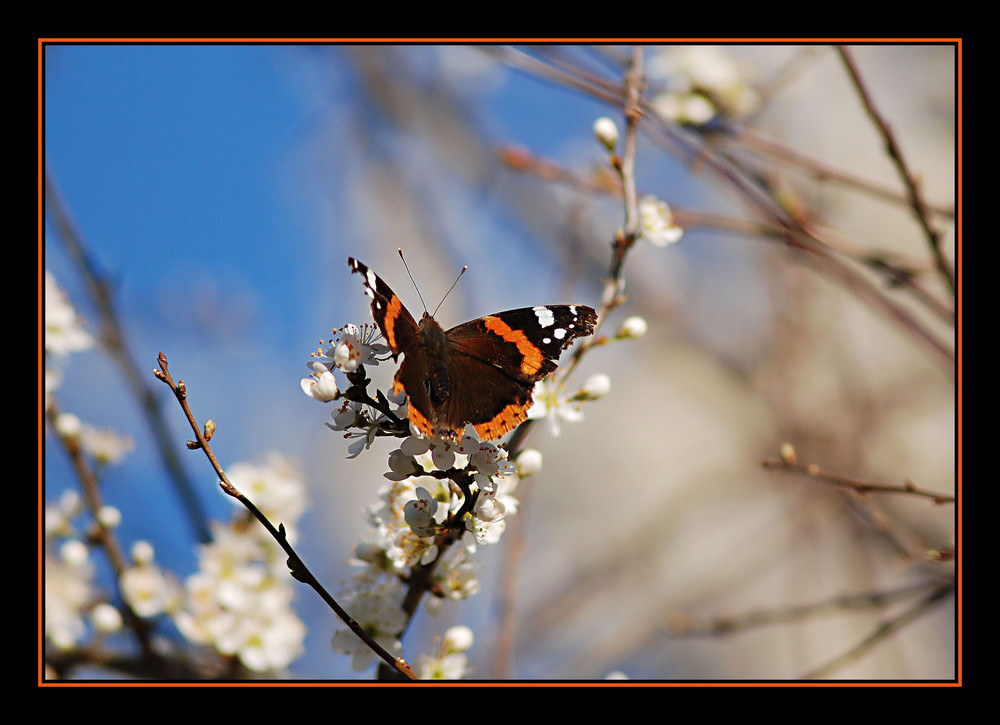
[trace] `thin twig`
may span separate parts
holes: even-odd
[[[871,117],[885,144],[886,151],[897,170],[904,183],[909,201],[918,222],[926,236],[938,269],[953,295],[956,290],[955,272],[950,262],[945,258],[942,246],[941,234],[931,223],[931,212],[924,198],[918,182],[908,165],[901,149],[889,124],[876,108],[850,52],[845,46],[839,45],[837,49],[852,81],[861,98],[867,113]]]
[[[87,287],[101,320],[100,339],[104,348],[119,367],[132,393],[139,402],[163,463],[174,484],[190,525],[199,541],[205,543],[212,539],[206,515],[191,480],[182,466],[174,448],[170,443],[170,434],[159,400],[129,353],[125,331],[116,309],[110,284],[89,255],[81,235],[72,221],[67,207],[57,189],[52,171],[47,169],[45,176],[45,193],[46,209]]]
[[[158,357],[159,370],[153,370],[157,378],[168,385],[177,399],[196,437],[196,443],[190,447],[202,449],[209,460],[219,478],[222,490],[243,504],[277,542],[289,557],[287,561],[292,577],[311,586],[344,623],[374,652],[393,669],[408,679],[417,679],[407,662],[402,658],[396,658],[371,637],[340,605],[327,591],[307,567],[289,543],[282,523],[276,528],[256,506],[229,481],[187,402],[186,387],[182,380],[175,383],[169,372],[166,356],[161,352]]]
[[[550,62],[533,57],[516,48],[509,46],[482,46],[483,51],[510,67],[540,78],[589,94],[616,106],[621,104],[624,97],[620,86],[597,78],[574,68],[563,66],[557,67]]]
[[[103,506],[98,479],[96,474],[83,452],[82,446],[78,437],[59,434],[57,422],[60,413],[54,396],[50,396],[45,412],[46,417],[53,430],[57,432],[56,438],[69,456],[71,464],[80,483],[84,501],[95,525],[89,533],[91,540],[99,544],[104,551],[115,574],[114,580],[121,596],[125,620],[128,626],[135,634],[139,642],[143,661],[149,662],[160,657],[155,650],[151,635],[152,631],[151,624],[135,613],[127,598],[121,593],[120,586],[122,576],[128,567],[128,562],[113,530],[102,523],[99,513]]]
[[[833,673],[858,660],[894,633],[910,622],[914,621],[944,598],[954,591],[954,583],[941,584],[929,594],[911,607],[895,617],[880,624],[869,636],[847,651],[825,664],[803,675],[803,679],[825,679],[830,677]]]
[[[837,282],[851,292],[862,302],[885,315],[926,346],[944,370],[954,375],[955,354],[951,346],[941,340],[912,312],[834,254],[824,241],[799,219],[790,214],[777,200],[772,190],[762,185],[759,176],[747,174],[745,170],[715,153],[706,150],[700,160],[702,167],[715,173],[718,179],[732,186],[740,198],[752,205],[770,223],[781,228],[778,236],[790,250],[802,255],[802,259],[818,272]],[[654,139],[658,132],[668,133],[675,141],[680,138],[666,121],[655,116],[655,109],[649,108],[646,114],[658,122],[650,125]]]
[[[831,181],[869,194],[873,197],[896,203],[910,204],[910,199],[903,193],[871,179],[865,178],[852,171],[840,168],[827,162],[812,158],[763,135],[758,130],[748,127],[740,127],[734,130],[737,139],[743,147],[760,154],[766,154],[770,160],[791,166],[819,181]],[[927,211],[949,218],[955,218],[954,204],[933,203],[927,202]]]
[[[634,240],[637,233],[639,220],[638,216],[635,174],[635,164],[639,123],[642,117],[640,101],[643,84],[643,65],[644,56],[642,47],[636,46],[633,51],[632,64],[625,76],[625,102],[624,113],[626,124],[626,131],[621,164],[621,174],[625,212],[624,236]]]
[[[769,625],[786,624],[845,611],[878,608],[899,601],[909,599],[932,588],[936,591],[944,584],[940,582],[923,582],[918,584],[887,591],[876,591],[839,595],[823,601],[772,609],[760,609],[737,615],[716,617],[700,622],[691,620],[684,615],[676,614],[671,617],[670,634],[675,637],[713,637],[726,636],[747,630]]]
[[[906,308],[834,255],[829,249],[779,202],[774,191],[762,184],[759,175],[741,167],[718,153],[702,136],[660,117],[655,107],[644,101],[639,101],[645,122],[642,127],[653,141],[732,188],[739,199],[761,214],[767,225],[774,225],[782,230],[778,236],[791,250],[806,254],[804,259],[821,274],[833,279],[857,296],[860,301],[887,316],[931,351],[942,368],[949,374],[954,375],[955,353]],[[585,93],[613,105],[621,105],[627,95],[622,90],[580,71],[565,67],[557,67],[513,48],[494,46],[486,49],[511,67]],[[617,289],[613,298],[621,299]]]
[[[560,369],[561,380],[568,379],[591,347],[604,344],[605,339],[598,334],[612,309],[625,302],[623,274],[625,260],[637,237],[639,220],[635,175],[635,162],[639,124],[645,113],[641,95],[643,87],[644,52],[641,46],[633,48],[632,63],[625,76],[623,99],[626,128],[622,155],[612,154],[610,163],[620,177],[624,210],[624,226],[616,234],[612,244],[612,256],[599,308],[594,333],[579,344],[566,365]]]
[[[955,496],[931,491],[917,487],[909,479],[900,485],[888,484],[880,482],[869,481],[831,473],[824,471],[815,465],[805,465],[778,459],[770,459],[762,461],[762,466],[767,469],[777,469],[801,474],[839,487],[848,488],[862,495],[875,493],[911,495],[930,499],[936,504],[955,503]]]

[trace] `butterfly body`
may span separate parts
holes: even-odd
[[[402,354],[403,360],[394,378],[394,393],[405,392],[409,398],[409,419],[424,437],[437,437],[451,441],[459,440],[466,425],[471,424],[483,440],[496,440],[527,419],[535,383],[556,369],[559,355],[574,339],[592,334],[598,317],[592,308],[581,305],[537,306],[510,310],[469,321],[445,331],[430,314],[425,312],[418,323],[387,284],[365,265],[349,257],[351,271],[363,275],[366,294],[371,298],[372,315],[396,360]]]

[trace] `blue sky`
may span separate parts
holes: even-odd
[[[126,295],[140,285],[206,269],[221,269],[239,259],[239,269],[269,300],[289,305],[275,311],[276,316],[289,318],[294,301],[283,294],[289,275],[294,274],[295,256],[287,253],[303,230],[295,225],[294,210],[281,205],[278,171],[281,157],[307,121],[302,102],[281,72],[277,59],[286,49],[278,47],[122,46],[59,46],[46,49],[46,155],[86,240],[99,248],[98,260],[120,277]],[[268,334],[280,334],[288,328],[277,324]]]

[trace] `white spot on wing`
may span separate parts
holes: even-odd
[[[537,306],[532,309],[538,319],[539,324],[543,329],[554,324],[554,316],[552,311],[548,307],[542,306]]]

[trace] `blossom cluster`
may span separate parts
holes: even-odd
[[[89,633],[87,620],[100,601],[99,595],[94,586],[94,567],[89,556],[89,548],[74,529],[73,521],[83,513],[81,498],[75,491],[68,491],[58,500],[46,506],[44,519],[45,527],[45,638],[60,650],[68,650],[85,640]]]
[[[720,46],[694,45],[666,49],[649,59],[649,81],[653,86],[661,85],[665,87],[652,96],[651,103],[660,115],[675,122],[695,126],[704,126],[719,118],[740,119],[756,111],[760,104],[760,96],[751,84],[746,72]]]
[[[362,325],[348,324],[341,328],[334,339],[322,341],[319,349],[312,354],[308,366],[311,372],[309,377],[302,379],[300,383],[303,391],[306,395],[322,402],[327,402],[337,399],[340,393],[333,371],[338,370],[347,374],[353,373],[365,365],[377,365],[386,358],[389,352],[389,347],[376,341],[380,334],[374,325]]]
[[[191,642],[211,646],[224,655],[237,657],[244,666],[255,672],[281,670],[302,654],[306,628],[291,606],[295,583],[289,575],[284,551],[257,522],[249,519],[241,508],[228,524],[212,522],[212,541],[199,547],[197,571],[186,579],[178,605],[172,612],[173,620],[183,635]],[[233,465],[227,473],[230,479],[271,521],[283,524],[288,540],[293,543],[297,537],[297,523],[306,506],[304,481],[290,463],[278,454],[271,454],[260,465],[241,463]]]
[[[47,503],[44,510],[44,605],[45,639],[58,650],[69,650],[89,640],[92,635],[108,635],[122,628],[123,615],[109,593],[101,591],[96,582],[95,565],[91,557],[92,533],[97,526],[112,532],[122,520],[118,508],[105,505],[92,512],[88,512],[79,493],[69,488],[56,499]],[[64,379],[61,366],[73,354],[93,349],[95,341],[51,272],[45,271],[44,341],[45,357],[45,409],[53,424],[52,432],[95,466],[118,464],[134,446],[131,438],[107,428],[99,428],[83,421],[75,414],[59,411],[54,395]]]
[[[409,620],[402,607],[406,591],[402,582],[409,579],[417,567],[434,565],[428,589],[435,595],[425,600],[425,609],[434,614],[444,599],[461,600],[478,592],[481,584],[473,557],[478,547],[498,542],[506,526],[505,518],[515,513],[519,502],[513,495],[520,477],[514,464],[508,461],[505,449],[467,435],[457,444],[428,440],[411,434],[390,455],[386,480],[379,492],[379,501],[367,510],[371,530],[366,541],[357,545],[351,563],[359,570],[346,585],[342,597],[353,617],[388,651],[397,655],[402,651],[399,638]],[[332,648],[351,657],[352,668],[361,671],[372,664],[375,655],[348,629],[335,633]],[[456,525],[472,534],[444,544],[443,533]],[[468,495],[475,496],[475,504],[456,522]],[[467,489],[463,492],[454,480],[461,477]]]
[[[152,543],[140,539],[131,544],[129,559],[117,575],[117,598],[97,585],[93,546],[112,534],[122,520],[119,509],[106,505],[90,512],[77,492],[68,490],[45,508],[45,637],[56,650],[69,650],[123,628],[123,608],[139,619],[170,617],[189,642],[212,646],[223,655],[236,657],[247,669],[259,672],[283,669],[302,652],[306,628],[291,607],[294,581],[289,575],[283,551],[255,521],[250,521],[242,508],[229,524],[212,523],[213,540],[199,548],[198,570],[182,584],[156,562]],[[84,422],[77,415],[57,410],[56,393],[63,376],[57,364],[69,356],[92,348],[95,342],[52,274],[46,271],[45,294],[46,405],[54,433],[85,457],[94,469],[119,463],[135,447],[131,438]],[[235,464],[227,475],[270,520],[282,523],[289,541],[295,541],[297,523],[306,507],[304,481],[286,460],[273,454],[260,465]],[[94,536],[95,526],[104,530],[104,536]]]
[[[93,347],[95,341],[83,324],[83,320],[78,316],[68,297],[51,272],[45,270],[45,306],[44,310],[45,326],[45,352],[60,358],[66,358],[70,353],[82,351]]]
[[[111,428],[100,428],[81,420],[76,414],[59,412],[53,396],[64,378],[60,364],[65,363],[71,354],[87,351],[94,347],[94,339],[52,273],[45,270],[45,336],[45,407],[52,415],[56,434],[76,445],[98,465],[118,464],[134,447],[132,437],[118,433]]]
[[[111,596],[97,585],[89,533],[94,523],[112,531],[120,523],[121,513],[113,506],[104,506],[96,514],[96,521],[89,522],[80,495],[70,489],[45,507],[45,637],[58,650],[70,650],[88,641],[92,635],[105,636],[121,630],[124,620],[119,605],[113,604]],[[122,602],[139,618],[151,618],[168,611],[178,602],[178,588],[174,579],[154,562],[153,546],[147,541],[139,540],[133,544],[128,566],[121,572],[117,583]]]
[[[422,655],[415,661],[415,669],[420,679],[433,680],[450,680],[459,679],[468,673],[468,659],[465,653],[472,646],[474,635],[471,629],[463,625],[457,625],[448,629],[442,639],[438,651],[433,655]]]

